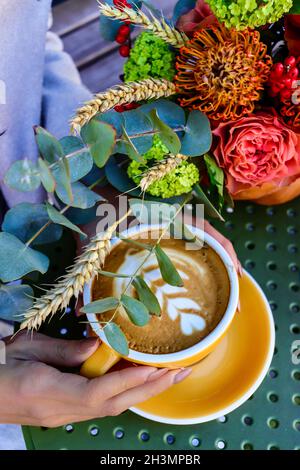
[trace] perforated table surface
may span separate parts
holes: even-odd
[[[268,374],[260,387],[246,403],[232,413],[215,421],[197,425],[177,426],[152,422],[136,415],[129,411],[117,417],[110,417],[77,424],[71,424],[55,429],[28,427],[22,428],[28,449],[127,449],[154,450],[239,449],[300,449],[300,364],[293,364],[292,353],[300,344],[300,254],[299,234],[300,228],[300,199],[288,204],[274,207],[265,207],[247,203],[237,203],[234,212],[228,212],[225,224],[213,222],[216,227],[232,240],[243,266],[255,277],[267,295],[276,322],[276,345],[274,357]],[[43,331],[49,334],[66,338],[80,338],[83,333],[83,326],[70,312],[60,320],[56,317]],[[66,241],[64,237],[53,249],[64,252],[64,264],[70,264],[72,255],[70,243],[67,244],[70,252],[66,253]],[[52,269],[60,270],[57,266]]]

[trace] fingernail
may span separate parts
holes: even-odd
[[[99,346],[100,343],[99,338],[93,337],[89,338],[88,338],[81,341],[78,349],[80,353],[84,353],[93,347]]]
[[[185,368],[187,369],[182,369],[174,378],[173,383],[176,384],[177,384],[184,380],[185,378],[189,376],[192,371],[192,369],[190,368]]]
[[[166,374],[169,370],[168,368],[162,368],[164,369],[159,369],[154,372],[151,373],[148,377],[146,381],[149,382],[157,380],[157,379]]]

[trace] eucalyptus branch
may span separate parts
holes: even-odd
[[[126,294],[128,290],[131,286],[134,280],[146,262],[153,254],[160,243],[165,234],[168,232],[171,225],[186,203],[190,200],[191,196],[189,194],[180,205],[178,209],[175,213],[170,219],[165,228],[163,228],[161,233],[158,239],[154,245],[149,246],[148,253],[147,255],[132,275],[128,275],[129,280],[121,294],[120,298],[118,300],[118,304],[115,309],[111,317],[108,321],[100,321],[97,323],[106,325],[112,322],[116,315],[118,310],[122,304],[121,300],[122,296]]]

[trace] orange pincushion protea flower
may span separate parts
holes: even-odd
[[[191,40],[181,49],[177,58],[176,67],[178,72],[175,78],[175,84],[177,88],[177,92],[181,95],[179,99],[181,106],[202,111],[212,120],[235,120],[241,117],[253,113],[255,102],[260,99],[260,94],[269,75],[272,64],[272,59],[267,53],[267,47],[260,40],[259,32],[247,30],[242,31],[230,30],[219,24],[213,24],[207,29],[202,29],[196,32]]]

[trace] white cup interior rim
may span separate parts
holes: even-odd
[[[198,343],[186,349],[174,353],[156,354],[143,353],[130,349],[127,358],[133,361],[156,364],[165,364],[180,361],[188,358],[204,350],[221,337],[231,322],[233,318],[237,308],[239,296],[239,283],[237,273],[232,261],[229,255],[219,242],[210,235],[198,228],[187,224],[187,227],[197,236],[205,241],[219,256],[222,260],[227,270],[230,284],[230,293],[227,308],[222,318],[214,330]],[[122,234],[125,238],[149,230],[156,230],[163,227],[163,225],[149,225],[142,224],[125,230]],[[104,342],[108,344],[102,328],[98,323],[96,314],[87,314],[87,318],[94,332]],[[90,283],[86,284],[84,289],[83,296],[84,305],[91,303],[91,293],[92,279]],[[113,246],[121,242],[120,238],[114,238],[111,242]]]

